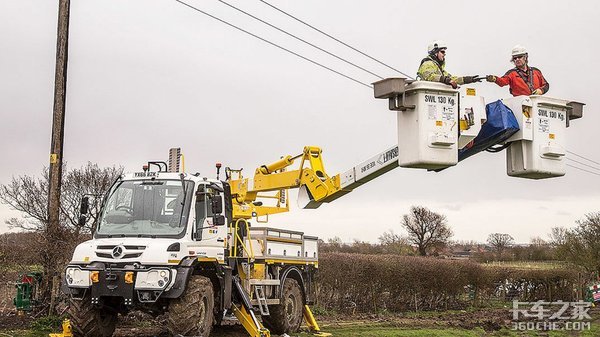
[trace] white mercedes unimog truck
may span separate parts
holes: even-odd
[[[209,337],[213,324],[219,324],[228,314],[234,314],[252,336],[269,336],[270,331],[279,334],[288,333],[298,330],[305,315],[310,327],[313,319],[307,306],[314,301],[313,279],[318,265],[317,238],[306,236],[300,232],[264,227],[251,227],[246,219],[257,213],[264,214],[259,205],[239,203],[240,193],[231,191],[230,182],[211,179],[185,173],[155,172],[146,169],[142,172],[122,175],[114,184],[105,197],[95,233],[92,239],[77,246],[65,272],[62,290],[71,297],[68,312],[75,336],[111,336],[115,329],[118,314],[125,314],[132,310],[141,310],[155,316],[165,314],[168,332],[173,335]]]

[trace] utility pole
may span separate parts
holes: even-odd
[[[70,0],[59,0],[56,58],[54,100],[49,173],[48,220],[46,231],[46,240],[47,244],[45,258],[48,259],[45,267],[51,270],[45,270],[46,275],[45,279],[48,287],[46,294],[50,294],[50,315],[53,311],[55,292],[58,277],[58,262],[56,252],[60,250],[60,225],[59,221],[63,155],[64,128],[67,75],[68,46],[69,26]]]

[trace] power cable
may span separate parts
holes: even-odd
[[[314,44],[303,39],[280,28],[247,12],[235,6],[228,3],[223,0],[216,0],[246,15],[262,23],[279,31],[300,41],[329,55],[335,57],[335,58],[353,66],[370,74],[380,79],[384,79],[383,77],[364,68],[339,56],[328,51]]]
[[[371,56],[348,44],[315,27],[300,19],[267,2],[263,0],[258,0],[260,1],[276,10],[293,19],[303,24],[324,35],[349,48],[376,62],[405,76],[410,79],[414,79],[414,78],[395,68]]]
[[[590,171],[580,168],[579,167],[568,164],[565,165],[568,166],[585,172],[596,175],[600,176],[600,174]]]
[[[567,157],[566,159],[574,162],[587,167],[591,168],[595,170],[599,170],[600,172],[600,168],[595,167],[581,162]]]
[[[569,150],[565,151],[570,154],[574,155],[578,157],[589,161],[596,164],[600,165],[600,163],[585,157],[571,151],[567,151]]]
[[[351,77],[304,56],[279,45],[228,22],[180,0],[174,0],[185,6],[249,35],[278,48],[341,76],[372,89],[373,86]],[[313,47],[356,67],[381,79],[382,77],[370,71],[344,59],[319,47],[292,34],[269,23],[222,0],[218,1],[259,21],[277,30],[295,38]],[[317,31],[375,61],[411,79],[412,77],[378,60],[355,48],[332,36],[280,9],[263,0],[258,0],[269,6]],[[591,174],[600,176],[600,174],[572,165],[567,164],[565,165]],[[566,152],[599,165],[600,163],[570,151]],[[574,162],[596,170],[600,169],[575,160],[570,158],[565,158]]]
[[[368,84],[344,74],[309,58],[308,58],[288,49],[268,40],[250,32],[239,27],[224,20],[210,14],[187,3],[180,0],[174,0],[177,2],[209,17],[227,25],[245,33],[278,48],[294,55],[314,64],[348,79],[367,87],[371,89],[374,88]]]

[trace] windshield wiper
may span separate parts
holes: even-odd
[[[107,234],[108,239],[109,238],[118,237],[125,237],[125,234]]]
[[[156,235],[146,234],[137,234],[138,239],[139,238],[142,238],[147,237],[155,239],[156,237]]]
[[[136,237],[141,238],[143,237],[156,238],[156,235],[152,234],[106,234],[107,239],[108,238],[123,237]]]

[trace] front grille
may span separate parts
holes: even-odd
[[[123,251],[121,252],[122,256],[118,257],[118,259],[127,259],[136,258],[141,256],[146,247],[147,246],[133,245],[98,245],[95,253],[98,257],[110,259],[114,259],[112,254],[115,247],[124,247]]]
[[[126,254],[120,259],[135,258],[139,257],[143,254],[141,253],[129,253],[131,254]],[[106,258],[112,259],[113,258],[111,254],[110,253],[106,253],[96,252],[97,257]]]

